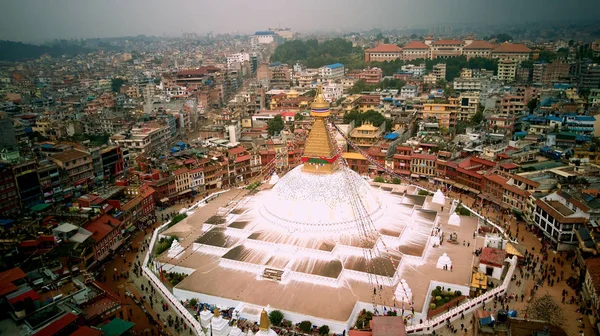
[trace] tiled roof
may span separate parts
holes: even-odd
[[[492,49],[496,46],[495,45],[489,42],[480,40],[475,40],[470,44],[463,47],[463,49]]]
[[[374,48],[365,50],[367,52],[398,52],[402,51],[402,48],[398,47],[397,45],[391,44],[380,44]]]
[[[521,182],[534,187],[535,188],[539,187],[540,183],[526,178],[522,176],[515,174],[511,176],[513,179]]]
[[[509,184],[505,184],[504,187],[504,189],[514,193],[520,195],[524,197],[528,197],[529,195],[529,193],[528,192],[517,187],[513,185]]]
[[[542,199],[538,199],[537,201],[536,199],[536,205],[539,206],[551,216],[559,222],[562,223],[585,223],[586,219],[582,217],[566,217],[564,216],[559,212],[548,204],[543,200]]]
[[[507,255],[506,251],[498,249],[487,247],[483,249],[479,259],[480,263],[500,267],[502,266]]]
[[[413,154],[412,153],[411,158],[416,159],[435,160],[437,159],[435,155],[423,154]]]
[[[429,46],[424,43],[420,41],[411,41],[404,46],[403,49],[429,49]]]
[[[591,279],[595,290],[597,295],[600,295],[600,258],[592,258],[590,259],[586,259],[585,262],[586,267]]]
[[[519,166],[517,164],[511,163],[502,163],[504,164],[500,164],[500,166],[501,168],[509,170],[518,168]]]
[[[84,225],[84,228],[92,233],[92,238],[95,242],[99,242],[105,237],[114,229],[119,226],[121,222],[117,219],[116,219],[111,216],[105,214]]]
[[[464,44],[464,42],[459,40],[438,40],[440,41],[435,41],[431,44],[436,45],[460,45]]]
[[[248,160],[252,157],[249,155],[242,155],[244,156],[239,156],[233,161],[236,163]]]
[[[91,155],[87,153],[82,151],[76,150],[72,149],[74,150],[69,150],[55,154],[54,153],[51,157],[59,161],[64,162],[65,162],[85,157]]]
[[[530,51],[532,50],[523,44],[503,43],[498,45],[491,51],[498,53],[527,53],[532,52]]]
[[[231,155],[239,154],[244,152],[246,150],[243,146],[239,146],[228,150],[228,153]]]
[[[189,170],[189,169],[185,167],[181,168],[180,168],[174,171],[174,175],[178,175],[183,174],[190,171]]]
[[[495,174],[489,174],[491,175],[486,175],[485,178],[500,185],[504,185],[507,181],[507,179]]]

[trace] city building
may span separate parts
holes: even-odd
[[[498,80],[506,82],[513,82],[515,79],[517,67],[519,60],[515,59],[507,58],[501,58],[498,62]]]
[[[437,104],[427,103],[423,105],[422,116],[423,120],[427,120],[432,119],[438,122],[439,126],[448,129],[455,126],[459,106],[456,104]]]
[[[562,251],[574,249],[579,244],[575,233],[580,227],[586,223],[589,218],[589,208],[563,191],[557,191],[536,200],[535,204],[534,223],[551,242],[558,251]]]
[[[491,58],[516,60],[518,64],[521,61],[530,59],[532,50],[523,44],[517,44],[505,42],[498,45],[491,51]]]
[[[436,82],[439,82],[441,80],[446,80],[446,64],[444,63],[438,63],[433,66],[432,74],[435,76],[436,80]]]
[[[275,40],[276,33],[272,31],[257,31],[252,38],[252,43],[256,45],[265,44],[270,44],[274,42]]]
[[[394,61],[397,59],[402,59],[403,52],[401,48],[396,45],[392,44],[378,44],[375,48],[367,49],[365,51],[365,62],[369,62],[376,61],[374,62]]]
[[[430,47],[424,43],[420,41],[412,41],[408,43],[403,47],[402,59],[406,61],[414,60],[419,59],[430,59]]]
[[[489,42],[480,40],[465,40],[465,44],[462,48],[462,55],[466,56],[467,59],[474,58],[474,57],[489,58],[491,57],[491,53],[495,46],[495,45]]]
[[[463,41],[455,40],[439,40],[431,43],[430,48],[431,48],[430,53],[430,59],[443,58],[448,58],[461,56],[463,47]]]
[[[383,73],[380,68],[368,68],[363,70],[357,71],[349,71],[347,74],[348,78],[358,80],[364,80],[368,84],[377,84],[382,81]]]
[[[51,155],[48,158],[55,163],[65,172],[68,177],[69,181],[74,187],[79,186],[86,186],[94,178],[94,174],[92,162],[92,156],[87,152],[76,149],[72,149]]]
[[[336,64],[326,65],[318,69],[319,75],[322,79],[329,80],[337,80],[343,78],[345,74],[345,69],[343,64],[339,63],[334,63]]]

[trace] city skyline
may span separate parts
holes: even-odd
[[[248,34],[271,27],[290,27],[297,32],[363,30],[372,28],[389,29],[401,29],[443,24],[495,25],[553,21],[576,22],[595,20],[594,11],[585,10],[594,4],[588,0],[581,0],[569,3],[558,1],[529,1],[525,3],[513,0],[501,2],[462,0],[449,2],[436,0],[419,2],[408,0],[395,1],[383,0],[373,3],[345,0],[334,0],[323,3],[313,0],[300,3],[265,0],[250,2],[238,0],[227,0],[217,4],[204,1],[183,1],[174,6],[153,0],[147,1],[134,0],[124,3],[113,1],[97,2],[79,2],[71,0],[62,0],[51,3],[36,3],[30,0],[20,1],[5,1],[0,19],[0,40],[8,40],[28,42],[41,42],[54,39],[69,39],[145,35],[164,36],[178,36],[183,32],[194,32],[202,34],[210,32]]]

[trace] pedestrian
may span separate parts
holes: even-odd
[[[453,267],[453,265],[450,265],[450,269],[452,273]]]

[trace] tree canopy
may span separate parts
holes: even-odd
[[[281,132],[284,128],[284,122],[281,116],[282,115],[276,115],[275,117],[267,122],[267,130],[269,135],[272,136]]]
[[[117,77],[118,78],[113,78],[111,81],[111,88],[113,92],[117,93],[119,92],[121,87],[124,83],[124,79]]]
[[[362,113],[359,111],[355,110],[349,112],[344,115],[343,119],[344,123],[349,123],[353,121],[355,122],[355,126],[358,126],[367,121],[371,122],[374,126],[378,127],[385,122],[387,122],[386,126],[386,130],[391,129],[391,123],[380,113],[376,111],[372,110],[368,110],[367,112]]]
[[[271,325],[275,326],[279,326],[283,320],[284,319],[284,315],[281,311],[277,310],[274,310],[269,313],[269,318]]]
[[[300,62],[311,68],[317,68],[329,64],[338,63],[342,63],[348,67],[359,60],[359,68],[361,62],[364,66],[364,53],[361,48],[352,46],[352,42],[347,41],[341,38],[335,38],[320,43],[316,40],[312,39],[307,41],[297,40],[287,41],[277,47],[271,56],[270,61],[290,64],[294,64]]]

